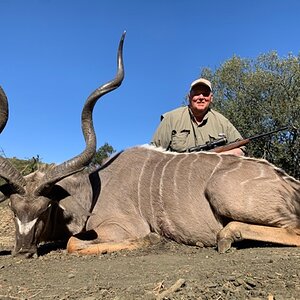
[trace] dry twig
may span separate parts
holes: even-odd
[[[161,300],[171,294],[179,290],[185,283],[185,279],[178,279],[169,289],[163,292],[157,296],[156,300]]]

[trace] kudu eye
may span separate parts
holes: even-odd
[[[15,219],[17,216],[16,212],[15,211],[12,207],[11,200],[10,202],[9,200],[8,205],[14,216]]]
[[[48,210],[52,205],[52,204],[50,201],[47,205],[40,209],[40,214],[43,214],[47,212]]]

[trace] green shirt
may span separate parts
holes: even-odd
[[[230,121],[221,114],[212,109],[208,110],[202,122],[198,125],[194,120],[194,118],[188,106],[181,107],[166,113],[162,117],[161,122],[154,135],[151,143],[159,147],[160,146],[166,149],[171,149],[178,152],[183,152],[192,147],[204,144],[213,140],[222,137],[219,135],[225,135],[228,142],[233,142],[243,137],[240,134]]]

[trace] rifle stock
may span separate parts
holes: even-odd
[[[208,151],[212,152],[219,153],[231,150],[237,148],[239,148],[246,145],[247,144],[252,140],[248,138],[249,139],[245,139],[230,143],[223,146],[220,146],[210,150]]]

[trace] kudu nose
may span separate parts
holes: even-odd
[[[37,256],[37,252],[35,250],[31,249],[20,249],[20,250],[15,252],[15,250],[12,255],[15,257],[30,258],[36,257]]]

